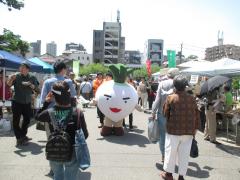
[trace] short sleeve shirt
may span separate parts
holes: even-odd
[[[31,103],[32,95],[32,88],[28,86],[23,85],[22,83],[25,82],[30,82],[36,87],[38,86],[38,82],[36,78],[37,77],[31,76],[33,75],[28,74],[25,76],[19,73],[19,74],[16,75],[16,79],[13,82],[14,89],[14,93],[13,100],[17,102],[18,103],[24,104],[28,104]]]

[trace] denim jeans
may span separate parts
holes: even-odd
[[[159,127],[160,134],[159,141],[159,145],[162,156],[166,155],[165,154],[165,143],[166,127],[166,118],[160,113],[158,113],[157,116]]]
[[[53,180],[76,180],[77,178],[77,174],[79,170],[79,166],[77,161],[76,158],[75,152],[74,150],[72,160],[69,162],[64,163],[62,162],[50,161],[50,165],[53,171],[54,175]]]

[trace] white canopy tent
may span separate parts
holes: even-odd
[[[189,61],[182,63],[176,66],[181,69],[190,68],[196,68],[200,66],[202,67],[207,66],[212,63],[212,62],[204,60],[193,60]]]
[[[231,59],[229,58],[224,58],[217,61],[209,63],[201,66],[189,68],[182,70],[182,73],[193,74],[207,76],[211,76],[222,75],[231,77],[240,75],[240,61]]]

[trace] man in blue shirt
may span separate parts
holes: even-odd
[[[66,64],[65,63],[61,61],[57,61],[54,65],[54,71],[56,75],[56,76],[46,80],[43,85],[41,93],[41,95],[40,99],[42,104],[44,103],[45,99],[49,92],[51,92],[52,85],[57,81],[64,81],[68,83],[70,87],[70,93],[72,98],[74,98],[76,95],[76,91],[74,87],[71,79],[66,79],[65,77],[67,70]],[[52,102],[49,106],[49,107],[53,107],[53,106],[55,103],[56,102]]]

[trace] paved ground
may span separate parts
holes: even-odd
[[[79,173],[78,179],[85,180],[157,180],[161,179],[158,175],[162,167],[161,159],[158,144],[150,144],[147,138],[147,120],[148,114],[138,112],[134,112],[134,118],[135,132],[129,132],[126,128],[126,134],[122,137],[113,137],[103,138],[99,135],[98,122],[95,108],[90,108],[85,111],[90,136],[87,141],[91,152],[92,166],[88,170]],[[35,123],[29,129],[28,135],[33,138],[29,146],[18,148],[15,147],[15,139],[13,134],[3,135],[0,136],[0,180],[47,180],[52,178],[45,176],[49,170],[48,162],[45,158],[44,151],[44,146],[46,142],[46,137],[45,132],[35,130]],[[200,179],[223,180],[240,180],[240,147],[225,143],[219,147],[202,140],[202,136],[200,132],[196,137],[199,143],[200,155],[197,159],[190,159],[189,167],[186,179],[189,180]]]

